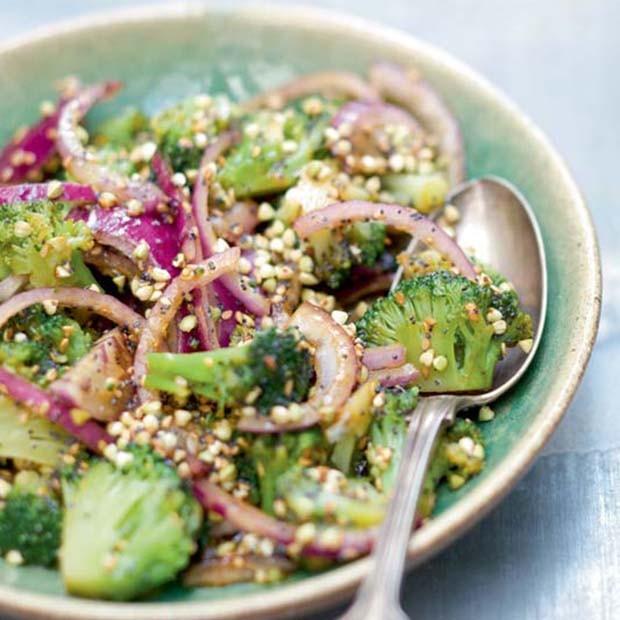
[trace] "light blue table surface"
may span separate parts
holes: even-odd
[[[306,3],[350,12],[397,27],[440,46],[464,60],[506,92],[546,131],[568,162],[586,196],[598,228],[603,255],[605,287],[603,315],[598,343],[583,383],[562,424],[530,472],[502,504],[457,543],[410,574],[404,585],[404,605],[412,618],[434,620],[620,619],[620,414],[615,400],[620,368],[620,295],[614,288],[620,285],[620,204],[616,190],[620,173],[620,36],[620,3],[615,0],[520,0],[510,3],[493,0],[447,0],[423,3],[412,0],[325,0]],[[0,0],[0,40],[58,19],[135,3],[128,0]],[[229,0],[227,7],[244,3]],[[315,617],[332,618],[333,613]]]

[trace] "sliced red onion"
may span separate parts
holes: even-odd
[[[20,275],[10,275],[0,282],[0,304],[14,295],[24,286],[27,281],[27,277]]]
[[[225,239],[228,243],[237,243],[243,235],[253,234],[259,221],[257,216],[258,206],[253,200],[246,200],[245,201],[237,202],[229,209],[225,211],[220,215],[215,215],[211,216],[211,220],[214,231],[217,237]]]
[[[112,296],[85,289],[67,287],[58,289],[46,288],[35,289],[17,294],[0,306],[0,328],[4,325],[8,320],[23,310],[35,304],[46,302],[56,302],[62,306],[86,309],[110,320],[118,325],[133,330],[140,329],[144,323],[144,318],[132,310],[126,305]]]
[[[306,96],[317,95],[344,97],[350,99],[374,101],[380,99],[377,91],[365,81],[354,73],[334,71],[325,71],[306,75],[296,78],[285,84],[255,97],[242,104],[243,110],[252,111],[265,107],[269,107],[277,109],[282,107],[287,103]]]
[[[303,303],[291,317],[290,326],[297,328],[304,337],[315,349],[314,361],[316,377],[316,382],[313,394],[307,402],[301,405],[301,414],[298,421],[283,424],[279,424],[266,417],[242,418],[237,425],[240,431],[259,433],[274,433],[310,427],[318,423],[324,410],[336,411],[346,403],[352,392],[357,379],[358,363],[353,341],[340,324],[333,320],[329,314],[311,303]]]
[[[374,380],[379,382],[382,386],[387,387],[403,386],[404,387],[416,382],[420,378],[420,373],[411,363],[406,363],[399,367],[395,368],[386,368],[374,370],[369,372],[369,380]]]
[[[105,82],[82,90],[64,105],[59,117],[56,145],[67,171],[78,181],[91,186],[98,192],[111,192],[121,204],[133,199],[139,201],[147,212],[156,211],[161,205],[166,203],[166,196],[155,184],[145,181],[135,181],[100,163],[95,156],[84,147],[79,137],[79,122],[97,102],[107,99],[116,93],[120,87],[119,82]]]
[[[0,185],[7,183],[19,183],[36,179],[41,176],[42,169],[49,161],[56,151],[55,141],[60,113],[66,101],[60,100],[51,114],[45,115],[35,124],[27,129],[20,137],[9,142],[0,153]]]
[[[62,427],[82,443],[95,452],[101,452],[106,444],[111,443],[112,439],[107,433],[103,427],[93,420],[89,419],[78,423],[79,416],[72,413],[72,409],[65,404],[60,403],[51,395],[34,384],[0,366],[0,385],[3,392],[17,403],[26,407],[38,414],[46,417],[51,421]]]
[[[28,203],[46,201],[51,199],[77,206],[97,203],[97,196],[90,186],[73,183],[60,183],[51,181],[50,183],[40,183],[15,185],[0,187],[0,206],[21,203]]]
[[[94,419],[108,422],[115,419],[128,407],[135,390],[130,378],[130,370],[133,363],[133,355],[128,349],[126,340],[120,329],[116,328],[104,335],[85,356],[81,359],[60,378],[49,386],[49,391],[57,397],[59,401],[70,407],[87,411]]]
[[[362,358],[362,363],[370,370],[375,370],[398,367],[404,364],[406,360],[406,350],[404,346],[400,344],[389,345],[373,347],[365,349]]]
[[[177,313],[183,301],[184,296],[196,289],[205,287],[219,277],[236,269],[240,254],[239,248],[234,248],[222,253],[216,254],[196,265],[187,267],[180,275],[173,279],[164,291],[162,296],[151,310],[141,335],[134,360],[134,380],[138,387],[138,393],[141,403],[153,399],[153,394],[142,385],[147,371],[146,357],[148,353],[160,350],[165,340],[168,327]]]
[[[202,158],[192,197],[192,209],[195,222],[199,235],[202,252],[205,258],[212,256],[216,250],[217,238],[209,217],[208,204],[209,178],[209,167],[217,158],[234,144],[238,135],[234,132],[226,132],[217,137],[215,142],[208,146]],[[265,297],[242,281],[238,273],[225,275],[213,284],[210,288],[223,310],[235,310],[244,308],[252,314],[260,317],[268,314],[270,307],[269,301]],[[235,299],[242,304],[243,308],[235,307],[231,303],[231,299]],[[228,341],[224,334],[220,333],[220,343],[226,345]],[[226,289],[231,295],[226,295],[222,289]]]
[[[149,251],[144,261],[146,265],[159,267],[165,269],[172,275],[176,274],[177,270],[172,264],[180,249],[180,242],[176,222],[157,212],[144,213],[138,216],[129,216],[124,208],[105,209],[98,205],[88,209],[75,209],[70,213],[73,219],[84,221],[91,230],[96,241],[103,246],[108,246],[137,263],[134,253],[139,244],[144,241],[149,245]]]
[[[451,260],[455,267],[464,276],[473,280],[477,277],[474,267],[458,244],[436,223],[413,209],[395,204],[374,203],[363,201],[351,201],[340,203],[335,203],[326,207],[313,211],[297,219],[293,227],[303,239],[322,229],[329,229],[350,224],[358,221],[379,221],[419,239]]]
[[[110,247],[97,244],[93,249],[83,253],[84,261],[88,264],[94,266],[101,274],[111,277],[121,274],[130,279],[140,274],[141,270],[135,262],[125,255]]]
[[[270,516],[261,510],[231,495],[205,478],[194,483],[193,488],[194,494],[203,507],[218,514],[240,530],[266,537],[285,546],[295,543],[295,537],[297,529],[294,525]],[[372,548],[377,532],[375,528],[364,530],[350,530],[333,527],[340,535],[340,540],[331,536],[328,543],[319,533],[316,538],[301,549],[302,555],[341,560],[351,559],[369,552]]]
[[[176,226],[178,237],[181,241],[180,246],[187,262],[193,263],[200,261],[203,257],[199,240],[196,233],[192,210],[186,202],[183,193],[172,181],[173,171],[167,161],[157,151],[151,163],[159,185],[169,199],[170,207],[176,210]],[[211,350],[219,347],[216,326],[208,311],[208,298],[205,290],[197,289],[192,292],[194,311],[197,321],[197,334],[202,350]],[[178,352],[190,352],[196,350],[191,345],[192,334],[179,331],[177,335]],[[180,312],[186,316],[190,311],[184,306]]]
[[[183,577],[183,585],[187,587],[220,587],[236,583],[251,582],[255,580],[258,574],[268,574],[273,571],[277,571],[282,576],[292,573],[295,569],[295,564],[285,557],[273,555],[266,557],[255,554],[238,554],[234,556],[220,557],[215,555],[193,565],[188,569]]]
[[[352,271],[352,275],[351,279],[354,283],[346,286],[338,291],[338,300],[343,307],[351,306],[359,301],[369,297],[383,294],[390,290],[395,274],[387,272],[382,273],[377,270],[373,270],[363,267],[367,277],[358,282],[354,282],[356,278],[356,271],[361,266],[355,266]]]
[[[455,186],[465,180],[465,160],[463,139],[458,122],[439,93],[415,71],[407,72],[397,65],[381,61],[370,68],[370,82],[380,95],[410,111],[413,116],[438,140],[440,153],[448,159],[448,174],[451,185]]]

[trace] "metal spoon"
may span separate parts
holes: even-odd
[[[539,228],[529,204],[514,186],[500,178],[486,177],[461,184],[446,200],[460,209],[461,217],[458,232],[459,244],[466,250],[473,248],[478,259],[494,267],[511,281],[519,293],[524,307],[532,316],[536,329],[532,348],[527,357],[515,347],[498,366],[491,391],[479,395],[465,394],[442,395],[423,397],[411,417],[394,495],[378,536],[369,573],[358,591],[353,604],[341,620],[408,620],[398,601],[413,518],[434,444],[442,427],[452,423],[458,411],[468,407],[487,404],[502,395],[520,379],[532,360],[541,338],[546,313],[547,287],[545,252]]]

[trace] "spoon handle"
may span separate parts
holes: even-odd
[[[400,607],[399,596],[406,555],[414,514],[423,485],[427,468],[437,436],[443,423],[453,420],[456,407],[456,398],[452,396],[435,396],[421,399],[411,418],[399,469],[394,495],[379,533],[372,558],[370,571],[359,590],[353,604],[340,620],[407,620],[406,616]]]

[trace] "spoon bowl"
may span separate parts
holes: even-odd
[[[532,350],[526,355],[517,347],[511,349],[497,367],[492,390],[476,398],[479,404],[491,402],[517,382],[526,370],[533,358],[544,328],[547,300],[546,256],[539,227],[529,204],[516,187],[501,178],[489,176],[464,183],[451,192],[447,201],[458,208],[461,216],[458,224],[457,237],[459,244],[468,254],[473,253],[479,261],[492,267],[509,279],[519,294],[523,308],[531,315],[535,329]]]
[[[546,258],[540,230],[530,206],[517,189],[505,180],[494,177],[486,177],[460,184],[448,197],[447,202],[457,207],[461,216],[458,234],[458,242],[466,252],[505,275],[518,291],[524,307],[531,314],[535,327],[533,342],[527,355],[516,347],[498,364],[491,390],[480,394],[452,394],[423,397],[411,416],[395,488],[399,490],[392,499],[378,536],[369,573],[359,590],[353,604],[343,616],[342,620],[403,620],[407,618],[400,605],[399,596],[408,540],[415,511],[435,442],[442,428],[452,423],[458,410],[491,402],[508,390],[522,377],[534,356],[543,331],[547,304]],[[395,277],[395,285],[403,274],[400,270]]]

